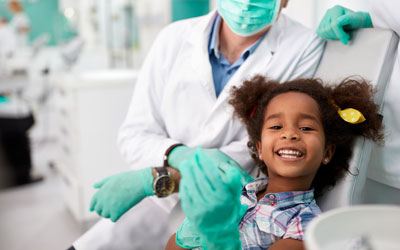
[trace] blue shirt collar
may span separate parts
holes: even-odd
[[[219,59],[219,48],[218,50],[219,44],[219,36],[218,34],[219,28],[221,24],[221,17],[218,13],[217,16],[215,20],[214,21],[209,42],[209,49],[208,49],[210,56],[213,52],[217,59],[218,57]]]

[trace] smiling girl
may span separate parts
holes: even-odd
[[[257,76],[238,87],[233,88],[230,103],[234,108],[235,113],[245,125],[249,136],[249,146],[252,157],[265,177],[258,178],[241,188],[238,176],[225,167],[225,176],[214,170],[223,166],[213,166],[211,161],[201,161],[183,168],[180,192],[182,207],[187,217],[175,235],[171,237],[166,249],[191,249],[200,247],[204,249],[246,249],[250,250],[263,249],[303,249],[304,232],[309,222],[321,212],[315,200],[349,171],[349,161],[352,154],[353,144],[357,136],[363,136],[378,142],[383,141],[381,118],[373,101],[374,88],[363,80],[346,79],[336,86],[326,86],[318,79],[299,79],[283,83],[269,80],[261,76]],[[198,154],[205,154],[200,149]],[[205,159],[204,155],[198,159]]]

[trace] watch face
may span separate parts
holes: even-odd
[[[165,197],[169,195],[174,191],[175,185],[175,184],[171,177],[166,175],[162,175],[164,176],[160,176],[155,180],[154,185],[155,194],[159,197]]]

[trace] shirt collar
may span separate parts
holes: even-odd
[[[209,55],[214,54],[216,58],[219,58],[219,42],[220,44],[219,35],[219,31],[221,24],[221,17],[218,13],[217,16],[214,22],[211,32],[211,34],[209,42],[209,47],[208,52],[209,50]],[[241,58],[245,59],[254,52],[259,45],[262,41],[268,32],[269,31],[267,31],[259,38],[257,42],[253,44],[243,52]]]
[[[215,56],[217,58],[219,58],[219,31],[221,23],[221,17],[218,13],[217,16],[215,20],[212,28],[211,33],[209,44],[209,54],[211,55],[213,52]]]
[[[313,189],[306,191],[297,191],[274,193],[269,193],[259,200],[258,203],[263,204],[272,204],[270,203],[276,204],[277,207],[281,208],[288,207],[299,204],[307,204],[311,203],[314,199],[314,190]],[[268,178],[264,177],[263,178],[259,178],[245,185],[243,189],[243,193],[247,193],[247,196],[253,201],[257,202],[256,194],[261,191],[265,190],[268,184]]]

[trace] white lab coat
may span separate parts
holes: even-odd
[[[8,75],[9,73],[7,67],[8,60],[12,57],[15,52],[16,48],[16,37],[12,29],[9,24],[2,24],[0,27],[0,77],[3,77]]]
[[[15,13],[10,23],[10,26],[13,30],[15,34],[16,38],[16,44],[17,48],[26,47],[28,46],[28,32],[21,32],[20,29],[26,28],[30,28],[30,22],[28,17],[24,12]]]
[[[159,34],[142,67],[126,119],[121,128],[119,139],[119,143],[122,154],[132,169],[140,169],[145,167],[162,165],[164,153],[169,146],[175,143],[183,143],[190,147],[218,148],[240,163],[248,172],[253,173],[254,168],[249,155],[247,145],[248,138],[244,128],[238,119],[233,117],[232,108],[228,103],[230,88],[241,84],[244,79],[248,79],[256,74],[261,74],[280,81],[286,81],[292,78],[313,76],[324,48],[324,42],[311,31],[282,14],[269,31],[254,53],[247,58],[217,98],[215,92],[208,52],[208,43],[213,21],[218,14],[214,11],[206,16],[172,23]],[[135,207],[123,216],[137,218],[137,224],[124,229],[130,244],[130,249],[163,249],[168,238],[177,228],[173,227],[166,228],[163,235],[153,236],[154,242],[158,240],[160,244],[158,248],[152,248],[142,242],[137,244],[142,237],[137,227],[145,226],[137,217],[138,207]],[[158,231],[164,218],[179,209],[177,193],[167,198],[141,201],[149,203],[145,219],[149,216],[153,217],[154,229]],[[106,234],[120,235],[123,231],[115,228],[119,233],[104,229],[112,224],[103,220],[99,223],[105,226],[95,225],[100,234],[93,240],[94,233],[90,232],[92,243]],[[82,240],[73,244],[77,250],[99,249],[80,244]],[[121,242],[114,242],[116,245],[108,245],[103,249],[124,249]],[[180,223],[167,222],[178,226]],[[160,215],[160,206],[164,210]],[[155,208],[159,213],[152,212]]]
[[[16,47],[16,39],[15,34],[14,34],[12,29],[9,24],[2,24],[0,27],[0,55],[3,59],[3,57],[7,57],[15,51]]]
[[[384,147],[376,147],[373,151],[371,159],[371,163],[369,169],[369,178],[384,184],[400,189],[400,97],[400,52],[398,49],[393,70],[392,75],[387,87],[386,93],[384,97],[383,116],[384,116],[383,121],[385,127],[384,131],[385,137],[385,143]],[[400,37],[400,2],[392,0],[370,0],[370,13],[374,27],[384,28],[393,30]]]

